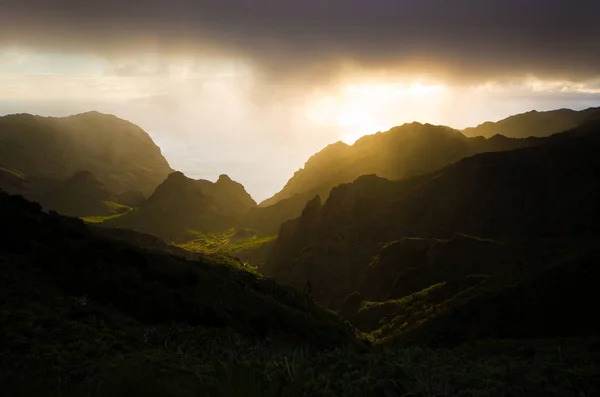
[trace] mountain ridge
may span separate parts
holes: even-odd
[[[362,175],[375,174],[381,177],[394,180],[433,171],[461,159],[481,152],[500,151],[539,144],[539,138],[516,139],[497,136],[490,138],[476,137],[468,138],[459,131],[446,126],[437,126],[414,122],[395,127],[388,131],[362,137],[352,145],[339,142],[330,145],[314,155],[306,162],[305,167],[296,172],[283,189],[272,197],[260,203],[258,208],[253,210],[243,224],[245,226],[268,232],[276,231],[277,225],[299,215],[306,201],[317,195],[326,200],[332,189],[341,184],[353,182]]]
[[[137,190],[148,195],[172,170],[158,147],[144,130],[132,123],[112,115],[93,111],[65,117],[45,117],[28,114],[14,114],[0,117],[0,166],[16,170],[24,174],[29,180],[40,179],[65,180],[77,172],[87,170],[94,174],[112,193],[119,194],[129,190]]]
[[[467,128],[461,131],[466,135],[471,137],[478,136],[490,137],[499,134],[509,137],[517,138],[538,137],[543,137],[564,131],[572,129],[583,123],[600,117],[600,107],[592,107],[579,111],[565,108],[546,111],[541,111],[533,110],[523,113],[513,115],[495,122],[487,121],[475,127]]]
[[[158,186],[153,194],[136,210],[118,218],[105,223],[106,226],[118,226],[156,235],[168,241],[184,241],[190,238],[189,231],[224,231],[235,225],[256,203],[246,191],[242,185],[233,181],[226,175],[222,174],[216,182],[205,180],[197,180],[186,177],[182,172],[177,171],[172,173]]]

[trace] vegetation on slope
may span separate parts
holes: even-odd
[[[7,237],[0,242],[0,261],[2,265],[2,329],[9,334],[2,342],[3,363],[17,362],[36,370],[61,366],[61,353],[47,355],[50,362],[38,363],[36,355],[44,355],[44,349],[81,349],[80,342],[70,346],[82,330],[69,329],[69,322],[64,323],[61,319],[82,320],[77,326],[90,327],[93,335],[105,340],[98,346],[87,346],[92,352],[99,348],[125,352],[143,342],[143,330],[151,327],[176,323],[197,327],[230,328],[250,338],[271,338],[293,344],[332,347],[353,343],[352,329],[336,316],[317,305],[301,293],[236,268],[216,263],[207,258],[201,261],[190,261],[170,255],[145,250],[94,234],[79,220],[41,212],[40,207],[17,197],[0,193],[0,226]],[[47,339],[56,332],[64,334],[59,340]],[[73,370],[82,363],[68,362]],[[94,341],[85,336],[88,344]],[[140,336],[134,339],[132,332]]]
[[[21,179],[25,179],[26,177],[27,176],[23,173],[17,170],[4,167],[1,167],[0,165],[0,172],[3,172],[11,174],[14,177]]]
[[[597,394],[599,369],[596,363],[600,345],[596,340],[507,342],[478,345],[450,351],[393,345],[360,350],[351,328],[334,315],[313,303],[310,297],[248,273],[209,261],[190,261],[101,237],[108,229],[89,229],[80,220],[42,213],[39,206],[0,192],[0,229],[5,238],[0,241],[0,303],[0,380],[6,395],[123,397],[133,395],[187,397],[202,395],[235,397],[272,396],[428,396],[437,395],[460,396],[509,394],[514,395],[576,396]]]
[[[110,201],[104,201],[103,204],[106,208],[110,215],[103,215],[89,216],[80,218],[87,223],[100,224],[106,221],[120,217],[134,210],[134,208],[125,205]]]
[[[249,229],[230,229],[224,233],[196,232],[189,232],[194,236],[192,240],[178,245],[179,247],[192,252],[215,255],[225,255],[239,258],[250,263],[250,264],[259,266],[265,261],[277,236],[259,236],[256,231]]]
[[[15,194],[23,194],[27,192],[27,180],[26,175],[21,172],[17,170],[6,167],[2,167],[0,164],[0,189]]]
[[[600,269],[597,265],[600,255],[600,246],[598,242],[593,242],[557,255],[548,255],[544,265],[529,263],[508,267],[479,284],[456,295],[441,304],[437,310],[420,323],[413,323],[406,332],[390,334],[404,343],[417,343],[432,346],[452,346],[485,338],[520,339],[582,336],[588,337],[597,335],[600,328],[600,311],[597,306],[584,304],[597,298],[597,281],[600,274]]]

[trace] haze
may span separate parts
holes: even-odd
[[[160,147],[172,166],[191,177],[214,180],[223,172],[240,181],[258,202],[278,191],[306,159],[326,145],[339,140],[351,143],[361,136],[407,122],[417,121],[463,128],[532,109],[546,110],[564,107],[581,109],[600,104],[600,51],[596,50],[600,33],[598,1],[440,1],[428,0],[419,2],[380,0],[365,2],[320,1],[288,2],[266,0],[253,2],[172,0],[168,1],[14,1],[0,0],[0,114],[24,112],[57,117],[92,110],[115,114],[143,127]]]

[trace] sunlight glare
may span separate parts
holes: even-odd
[[[432,104],[441,97],[441,92],[446,88],[440,85],[430,85],[417,82],[409,84],[392,83],[382,84],[352,84],[346,86],[333,96],[322,97],[310,103],[308,116],[311,121],[323,125],[328,125],[338,130],[340,139],[345,143],[352,144],[361,136],[387,130],[394,126],[402,123],[416,120],[432,109]]]

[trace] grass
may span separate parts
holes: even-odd
[[[486,396],[594,396],[600,391],[597,381],[600,369],[594,358],[597,353],[597,342],[585,340],[507,341],[489,341],[455,350],[436,350],[417,347],[387,346],[360,353],[350,348],[319,350],[308,348],[293,348],[267,341],[257,341],[232,332],[177,325],[156,327],[151,337],[142,342],[141,331],[139,349],[114,355],[106,354],[111,348],[100,356],[89,354],[107,347],[101,338],[97,342],[101,347],[84,344],[80,350],[72,349],[62,359],[57,355],[44,358],[46,365],[34,380],[17,382],[24,374],[29,375],[28,363],[19,358],[25,371],[3,381],[3,388],[10,395],[111,397],[130,396],[194,397],[201,396],[227,397],[372,396],[452,396],[463,397]],[[55,366],[65,365],[65,361],[74,365],[61,375],[65,381],[58,389],[59,393],[51,394],[43,386],[30,390],[35,384],[45,385],[46,379],[56,375],[52,372]],[[73,377],[82,379],[74,386],[70,383]],[[16,387],[22,394],[14,393]]]
[[[253,250],[261,247],[265,244],[269,243],[275,240],[277,236],[270,236],[262,237],[252,232],[254,231],[230,229],[223,233],[206,233],[191,231],[189,232],[194,236],[191,241],[177,245],[189,251],[210,254],[218,254],[235,255],[242,251]]]
[[[380,302],[365,301],[361,305],[358,310],[356,321],[358,326],[363,329],[368,330],[367,338],[375,343],[385,339],[391,334],[399,332],[410,324],[414,324],[425,319],[435,311],[436,305],[436,299],[432,297],[436,292],[441,291],[444,287],[446,283],[439,283],[423,290],[399,299]]]
[[[23,179],[27,178],[25,177],[27,176],[23,173],[17,170],[7,168],[3,167],[0,166],[0,171],[3,171],[11,174],[18,178]]]
[[[134,210],[134,208],[110,201],[104,201],[103,203],[106,207],[111,213],[110,215],[98,216],[89,216],[81,218],[84,222],[94,224],[99,224],[109,220],[118,218]]]

